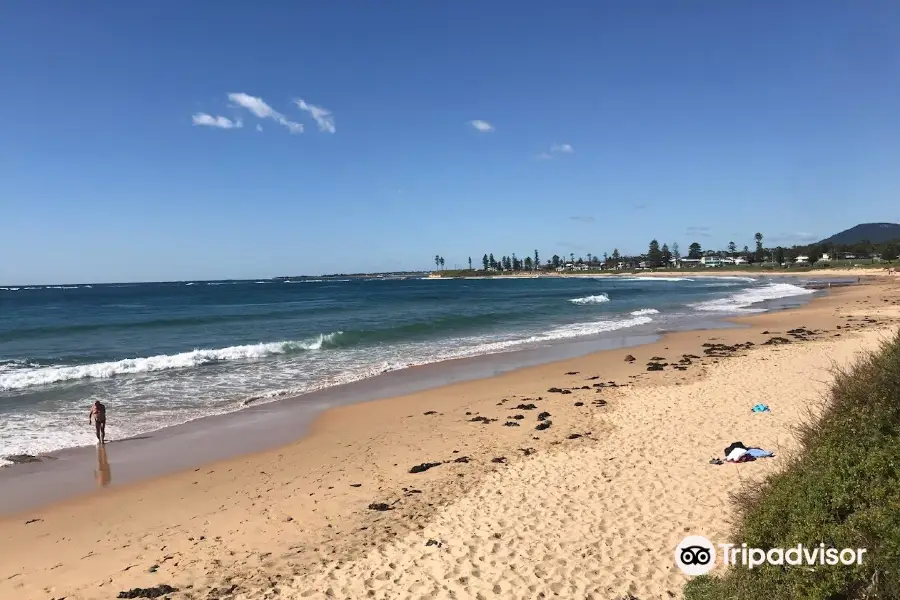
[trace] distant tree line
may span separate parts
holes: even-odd
[[[610,253],[603,253],[602,257],[592,253],[576,257],[574,253],[562,256],[555,254],[542,264],[538,250],[534,250],[533,255],[521,259],[514,253],[496,258],[493,253],[484,253],[481,262],[481,270],[502,272],[547,271],[570,268],[577,269],[634,269],[642,266],[655,269],[679,266],[682,256],[677,242],[670,246],[653,238],[649,244],[647,253],[638,255],[622,255],[617,247]],[[876,244],[865,241],[857,244],[816,244],[785,247],[765,248],[763,234],[758,232],[753,235],[754,249],[745,244],[740,250],[734,241],[730,241],[724,250],[705,250],[697,240],[689,244],[686,258],[693,259],[712,257],[738,259],[747,264],[778,263],[793,263],[798,256],[807,256],[810,263],[817,262],[826,252],[832,260],[841,258],[845,255],[853,255],[857,258],[869,258],[877,256],[886,261],[896,260],[900,251],[900,240]],[[434,260],[436,269],[443,270],[445,262],[443,256],[435,255]],[[468,257],[468,269],[473,271],[473,259]]]

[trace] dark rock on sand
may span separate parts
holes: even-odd
[[[430,469],[442,465],[438,461],[433,463],[424,463],[414,466],[408,472],[414,474],[424,472]]]
[[[434,546],[441,547],[442,543],[439,541],[432,539],[428,539],[425,545],[428,546]]]
[[[762,344],[765,345],[777,345],[788,344],[793,343],[788,339],[783,337],[777,336],[771,338]]]
[[[648,363],[647,367],[647,371],[663,371],[665,365],[660,363]]]
[[[516,415],[514,415],[510,418],[517,420],[521,420],[525,418],[524,415],[518,414]]]
[[[600,378],[600,376],[598,375],[597,376],[593,376],[586,379],[588,380],[595,380]]]
[[[357,483],[353,484],[350,484],[350,487],[358,488],[361,487],[361,484]]]
[[[549,412],[542,412],[538,414],[537,419],[543,421],[547,419],[547,418],[551,416]]]
[[[516,427],[520,426],[518,422],[514,421],[508,421],[504,423],[504,426],[509,427]]]
[[[566,375],[576,375],[580,373],[577,372],[567,372]]]
[[[521,404],[515,407],[514,408],[518,410],[532,410],[537,408],[536,404],[530,403],[528,404]]]
[[[458,463],[469,463],[470,461],[469,457],[467,456],[463,456],[455,459],[453,462]]]
[[[546,420],[545,420],[541,422],[536,426],[536,430],[540,431],[548,429],[552,424],[552,421]]]
[[[530,456],[536,452],[534,448],[522,448],[518,449],[526,456]]]
[[[574,406],[579,407],[584,405],[584,403],[582,402],[576,402],[575,401]]]
[[[394,510],[391,506],[385,503],[371,503],[368,507],[369,509],[377,511],[385,511]]]
[[[564,391],[563,389],[556,387],[552,387],[547,390],[547,391],[551,393],[563,393]]]
[[[568,439],[573,440],[573,439],[577,439],[582,437],[582,434],[573,433],[568,436]]]
[[[491,462],[494,463],[503,464],[507,461],[506,457],[494,457]]]
[[[162,584],[157,586],[149,588],[136,588],[126,591],[120,591],[116,598],[136,599],[134,598],[158,598],[165,595],[173,593],[178,591],[178,589],[165,584]]]
[[[424,413],[422,413],[426,416],[433,415],[437,414],[437,411],[432,410]]]
[[[627,362],[634,362],[636,359],[633,355],[629,354],[623,359]]]
[[[479,417],[474,417],[469,420],[471,422],[480,422],[484,424],[488,424],[492,422],[498,420],[496,419],[491,419],[487,417],[481,416],[477,416]]]

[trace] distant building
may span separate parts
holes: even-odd
[[[720,267],[724,265],[724,259],[720,258],[717,256],[705,256],[700,259],[700,263],[707,267]]]
[[[801,254],[797,256],[794,260],[795,263],[808,263],[809,261],[809,256]]]

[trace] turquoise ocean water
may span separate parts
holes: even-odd
[[[100,398],[116,416],[119,435],[134,435],[213,414],[238,410],[249,402],[263,402],[376,376],[386,371],[452,359],[547,346],[595,337],[631,335],[698,326],[712,318],[763,310],[767,301],[810,294],[795,281],[742,278],[582,278],[420,280],[416,279],[273,280],[17,287],[0,288],[0,454],[37,453],[92,443],[92,431],[85,426],[89,402]]]

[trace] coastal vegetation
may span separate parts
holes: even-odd
[[[732,541],[755,549],[794,548],[800,543],[807,548],[829,547],[867,549],[861,564],[844,565],[732,567],[719,577],[702,576],[690,581],[685,588],[685,600],[723,600],[737,598],[797,599],[801,600],[876,598],[900,598],[900,410],[900,334],[883,344],[879,352],[868,355],[850,369],[837,374],[821,419],[810,418],[801,430],[801,449],[785,470],[756,485],[747,486],[733,501],[739,517]]]
[[[802,268],[876,265],[885,266],[897,260],[900,253],[900,239],[877,243],[864,240],[852,243],[836,244],[825,241],[807,245],[765,247],[763,234],[758,232],[753,235],[753,248],[745,244],[740,250],[734,241],[730,241],[725,249],[704,249],[698,240],[690,243],[686,256],[682,256],[678,242],[670,245],[652,239],[645,254],[623,255],[617,247],[610,253],[599,255],[592,253],[577,257],[572,252],[568,256],[555,254],[542,264],[538,250],[522,259],[514,253],[497,257],[494,253],[485,253],[479,262],[481,267],[476,269],[472,257],[468,257],[468,269],[444,270],[445,260],[440,254],[434,257],[435,269],[443,276],[479,276],[501,274],[602,270],[631,271],[642,269],[689,270],[711,265],[751,270],[804,269]]]

